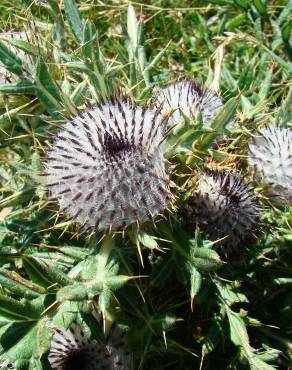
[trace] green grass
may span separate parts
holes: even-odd
[[[80,14],[55,7],[53,11],[33,5],[27,10],[32,1],[3,1],[0,6],[0,25],[2,29],[15,24],[16,29],[27,28],[28,17],[34,34],[40,34],[30,42],[35,47],[23,43],[22,48],[30,51],[33,65],[25,85],[0,85],[0,92],[0,307],[0,356],[17,362],[18,369],[50,369],[47,359],[50,332],[45,324],[49,319],[61,327],[76,319],[85,325],[93,310],[101,311],[127,329],[127,338],[132,356],[133,369],[204,369],[208,370],[287,369],[291,366],[291,311],[292,210],[275,207],[263,193],[259,184],[254,184],[263,207],[261,232],[256,243],[246,246],[234,257],[221,259],[209,249],[210,243],[201,239],[198,231],[188,229],[185,216],[186,192],[196,170],[215,167],[238,169],[248,178],[245,156],[249,139],[259,126],[276,123],[292,125],[291,1],[237,0],[189,1],[152,1],[132,3],[138,20],[143,20],[138,27],[132,12],[128,14],[128,32],[127,23],[128,2],[78,1]],[[175,182],[176,209],[157,219],[156,225],[145,224],[139,235],[130,227],[124,235],[118,234],[109,261],[119,267],[117,271],[108,265],[103,268],[103,289],[91,287],[92,291],[85,291],[84,274],[90,282],[95,281],[100,248],[100,235],[80,234],[76,226],[57,213],[57,205],[48,201],[45,191],[38,183],[38,174],[42,171],[41,158],[50,142],[50,137],[76,108],[85,109],[86,99],[94,104],[100,97],[121,90],[141,104],[150,101],[153,87],[166,84],[180,78],[194,78],[218,91],[228,104],[219,123],[232,118],[237,125],[230,135],[229,144],[213,149],[206,133],[200,134],[193,145],[194,125],[186,125],[176,134],[170,134],[169,142],[182,141],[168,157],[176,167],[171,179]],[[83,27],[81,17],[93,21],[87,24],[88,48],[80,47]],[[140,30],[139,48],[135,49],[129,23]],[[79,268],[82,275],[73,279],[69,273]],[[229,118],[227,107],[237,112]],[[90,43],[96,25],[96,39]],[[135,277],[125,283],[124,276]],[[195,252],[201,258],[193,259]]]

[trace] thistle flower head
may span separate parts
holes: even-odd
[[[207,173],[201,173],[195,189],[189,201],[191,212],[191,221],[193,225],[198,225],[205,239],[213,241],[223,239],[214,245],[223,252],[235,251],[244,242],[248,241],[253,236],[258,224],[260,208],[249,184],[244,182],[238,173],[228,173],[216,171],[210,171]]]
[[[166,171],[166,163],[163,157],[164,153],[162,144],[164,131],[164,123],[158,111],[152,112],[145,107],[141,109],[128,99],[117,98],[91,109],[72,118],[55,138],[46,162],[47,169],[45,174],[49,190],[58,200],[61,209],[86,228],[91,227],[102,230],[123,228],[134,222],[141,222],[163,212],[168,205],[171,197],[168,187],[169,180]]]
[[[185,116],[191,119],[194,119],[198,113],[201,113],[204,125],[209,126],[216,115],[222,107],[222,98],[194,80],[185,80],[171,84],[165,88],[161,89],[156,98],[157,102],[157,105],[162,105],[162,113],[167,114],[172,112],[169,123],[176,124],[183,122]]]
[[[249,145],[249,150],[248,161],[250,168],[254,171],[255,177],[265,185],[268,191],[274,196],[274,200],[280,203],[292,203],[292,128],[287,128],[278,126],[262,128],[258,131]]]
[[[123,333],[116,327],[110,333],[106,340],[106,344],[100,344],[95,341],[88,338],[79,324],[73,323],[68,330],[57,327],[51,341],[51,345],[48,359],[53,370],[98,370],[102,369],[109,370],[125,370],[130,369],[130,355],[127,349],[127,346],[123,338]]]

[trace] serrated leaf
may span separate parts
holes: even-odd
[[[220,294],[223,299],[227,305],[231,306],[232,304],[241,302],[242,303],[247,303],[249,302],[246,296],[242,293],[238,291],[236,291],[229,285],[228,284],[224,285],[220,284],[217,282],[216,281],[216,285],[220,292]]]
[[[251,348],[249,343],[249,339],[245,324],[242,318],[236,313],[229,309],[227,309],[227,314],[229,322],[230,328],[230,338],[233,343],[237,346],[241,346],[246,352],[247,353],[251,353]]]

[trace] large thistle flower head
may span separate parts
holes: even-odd
[[[201,113],[204,125],[209,126],[216,115],[220,110],[222,106],[222,99],[218,95],[194,80],[185,80],[173,83],[158,91],[156,98],[157,104],[162,106],[162,114],[170,114],[169,124],[178,124],[183,122],[185,117],[193,119],[200,113]]]
[[[98,343],[94,340],[89,339],[80,325],[73,323],[68,330],[61,328],[56,328],[52,338],[48,359],[53,370],[98,370],[102,369],[109,370],[126,370],[130,369],[130,354],[128,350],[127,345],[124,339],[124,333],[119,330],[116,326],[109,334],[104,343]]]
[[[274,200],[279,203],[292,203],[292,128],[286,128],[282,126],[274,126],[260,129],[254,136],[252,141],[249,145],[249,149],[248,162],[250,167],[253,171],[257,180],[261,181],[266,187],[269,193],[274,196]]]
[[[189,200],[192,226],[198,225],[205,239],[219,242],[215,244],[215,248],[224,253],[232,252],[238,250],[241,244],[250,240],[253,236],[258,226],[260,207],[252,190],[249,184],[244,181],[238,173],[232,172],[229,173],[221,171],[209,171],[205,173],[201,172],[192,195]]]
[[[103,230],[123,228],[134,222],[140,223],[164,211],[169,204],[171,196],[168,186],[169,182],[164,155],[164,149],[162,144],[164,137],[164,122],[158,110],[153,112],[146,107],[140,108],[133,102],[125,98],[116,98],[90,109],[70,119],[55,138],[46,161],[46,178],[47,186],[53,196],[57,197],[61,210],[65,211],[72,219],[78,222],[86,228],[90,227]]]

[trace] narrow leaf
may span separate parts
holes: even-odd
[[[82,43],[83,39],[83,33],[84,23],[78,8],[75,2],[75,0],[64,0],[64,9],[68,20],[72,31],[75,37],[78,42]]]

